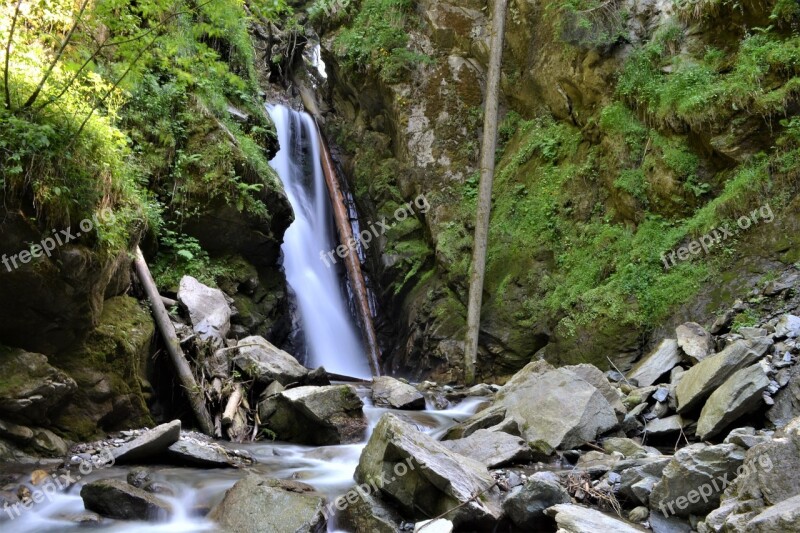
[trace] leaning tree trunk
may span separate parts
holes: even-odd
[[[480,324],[480,313],[484,280],[486,255],[489,226],[497,133],[499,88],[505,19],[507,0],[495,0],[490,48],[490,56],[486,88],[484,126],[480,162],[481,175],[478,198],[468,305],[467,328],[464,357],[465,373],[465,381],[468,385],[474,382]]]
[[[207,435],[214,436],[214,423],[211,418],[206,407],[204,393],[197,383],[182,350],[173,325],[141,251],[137,246],[134,262],[135,270],[149,300],[155,322],[161,334],[178,376],[186,392],[196,418],[202,431]]]

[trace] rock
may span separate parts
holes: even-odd
[[[639,386],[648,386],[653,384],[658,381],[660,377],[669,372],[678,364],[681,362],[681,358],[677,340],[673,339],[665,339],[651,352],[641,359],[628,374],[628,380],[636,380]]]
[[[349,385],[334,385],[325,387],[303,386],[285,390],[259,405],[259,413],[265,416],[261,421],[263,425],[275,433],[277,439],[295,443],[319,445],[342,444],[357,442],[361,440],[366,429],[366,420],[363,414],[361,400],[356,393],[355,388]],[[272,402],[274,406],[267,409],[260,408],[266,402]]]
[[[382,416],[362,453],[354,476],[359,483],[372,483],[403,510],[413,516],[423,512],[427,517],[436,516],[458,507],[448,516],[457,527],[468,524],[475,529],[495,522],[502,513],[491,501],[484,498],[473,499],[475,494],[484,493],[495,483],[485,466],[467,457],[455,453],[391,413]]]
[[[460,439],[469,436],[479,429],[491,428],[503,423],[506,419],[506,408],[501,405],[496,405],[478,412],[467,419],[457,424],[448,430],[442,440]],[[519,430],[515,433],[519,436]]]
[[[602,445],[603,449],[609,453],[618,452],[627,458],[634,458],[645,457],[649,455],[650,451],[633,439],[617,437],[611,437],[603,440]]]
[[[669,417],[651,420],[646,423],[645,428],[646,434],[650,436],[657,436],[669,434],[680,431],[684,427],[685,423],[683,419],[680,415],[674,415]]]
[[[701,326],[694,322],[688,322],[681,325],[676,328],[677,344],[687,355],[698,362],[703,360],[707,355],[713,351],[713,340],[710,334]]]
[[[797,495],[768,508],[747,523],[746,530],[753,533],[800,533],[800,494]]]
[[[655,483],[661,478],[664,469],[671,460],[671,457],[660,457],[658,458],[649,458],[642,464],[622,470],[620,473],[620,480],[619,493],[623,496],[634,501],[647,505],[649,500],[649,496]]]
[[[737,468],[743,463],[745,450],[733,444],[723,444],[712,446],[701,444],[693,444],[679,450],[664,470],[662,479],[656,484],[650,496],[650,507],[665,514],[687,517],[692,514],[701,515],[708,513],[718,506],[722,488],[733,479]],[[699,497],[697,493],[707,487],[708,493],[705,497]]]
[[[761,397],[763,392],[769,384],[769,379],[766,368],[761,364],[756,364],[736,372],[720,387],[713,392],[706,402],[702,410],[697,426],[696,435],[701,440],[706,440],[716,435],[726,428],[740,417],[753,411],[763,404]]]
[[[676,387],[676,393],[679,413],[684,413],[696,407],[731,376],[739,370],[754,363],[764,354],[771,344],[770,338],[764,337],[749,341],[741,340],[736,341],[721,352],[705,359],[685,372]]]
[[[288,481],[266,478],[254,475],[249,475],[239,481],[225,493],[223,500],[212,509],[207,517],[214,521],[223,529],[232,533],[290,532],[297,533],[324,533],[327,529],[327,522],[325,514],[325,497],[308,485],[294,481]]]
[[[272,381],[267,387],[262,394],[262,399],[265,399],[275,395],[286,389],[281,383],[277,381]]]
[[[599,435],[616,427],[618,423],[614,409],[599,390],[567,368],[562,368],[541,372],[537,361],[521,369],[497,394],[496,403],[506,407],[506,416],[514,419],[520,428],[522,435],[533,448],[545,454],[551,454],[556,449],[567,449],[576,448],[590,441],[596,440]],[[571,399],[567,403],[564,398]]]
[[[512,522],[520,528],[530,531],[540,528],[545,517],[544,511],[553,505],[571,502],[570,495],[560,483],[557,474],[550,472],[537,472],[530,476],[527,484],[515,488],[503,502],[503,510]]]
[[[292,356],[286,352],[277,348],[262,337],[252,336],[240,340],[237,349],[238,354],[233,360],[234,364],[246,375],[265,384],[276,381],[285,386],[291,383],[303,381],[308,371]]]
[[[485,465],[489,468],[496,468],[509,464],[516,464],[529,462],[532,458],[532,452],[523,438],[505,433],[482,429],[465,438],[456,440],[443,441],[442,445],[454,452],[471,458]]]
[[[222,446],[212,442],[202,442],[196,439],[185,437],[182,437],[168,448],[168,457],[173,461],[180,465],[188,465],[206,468],[231,468],[236,466],[233,460]]]
[[[177,295],[178,300],[188,311],[194,332],[203,340],[212,341],[215,345],[220,346],[230,330],[231,309],[223,292],[219,289],[215,289],[204,285],[191,276],[185,276],[181,279]]]
[[[647,520],[650,514],[649,508],[643,506],[639,506],[631,510],[628,514],[628,520],[632,522],[639,523],[643,522]]]
[[[398,409],[420,410],[425,408],[425,398],[417,389],[410,385],[388,376],[382,376],[373,378],[372,393],[372,398],[376,406],[381,407],[388,407]]]
[[[303,381],[303,385],[326,386],[331,385],[326,369],[322,366],[319,367],[308,372],[305,377]]]
[[[653,393],[652,397],[658,402],[665,402],[669,396],[669,387],[660,387]]]
[[[155,428],[145,431],[142,435],[112,451],[115,463],[133,463],[151,460],[155,457],[163,453],[180,438],[181,423],[179,419],[172,422],[160,425]]]
[[[649,521],[650,527],[654,533],[692,533],[694,530],[691,524],[684,520],[673,516],[667,517],[660,512],[653,511],[655,512],[650,513]]]
[[[105,479],[91,482],[83,486],[80,493],[86,509],[106,517],[125,520],[165,521],[171,516],[173,511],[170,505],[142,489],[134,487],[119,479]]]
[[[645,530],[633,526],[596,510],[573,504],[560,504],[547,509],[546,514],[554,518],[561,533],[592,533],[605,532],[626,533],[641,533]]]
[[[63,372],[50,365],[46,356],[0,345],[0,376],[4,376],[0,384],[0,415],[9,420],[28,425],[49,424],[51,413],[61,407],[64,401],[78,389],[75,381]]]
[[[785,369],[780,372],[789,372],[783,379],[788,380],[786,385],[773,396],[774,404],[766,413],[767,418],[778,428],[784,427],[793,419],[800,416],[800,365],[796,365],[790,370]]]
[[[34,428],[34,436],[30,444],[36,451],[52,457],[64,457],[68,452],[69,446],[63,439],[51,431],[43,428]]]
[[[153,482],[153,479],[150,470],[144,467],[137,467],[130,470],[127,475],[126,478],[127,483],[132,486],[143,490]]]
[[[454,525],[451,521],[444,519],[437,519],[435,520],[425,520],[414,524],[414,533],[425,531],[423,533],[452,533]]]
[[[746,340],[751,340],[760,337],[767,336],[769,332],[765,328],[751,327],[740,327],[738,333]]]
[[[789,314],[785,314],[780,317],[775,327],[775,336],[778,338],[796,338],[800,333],[800,317]]]
[[[563,367],[565,368],[593,386],[600,392],[612,407],[620,420],[627,413],[627,409],[623,406],[618,389],[612,386],[603,372],[591,365],[587,364],[582,364]]]
[[[623,455],[617,451],[612,454],[607,454],[596,450],[592,450],[582,454],[576,464],[575,469],[584,471],[594,478],[611,470],[623,459]]]
[[[757,435],[755,429],[751,427],[733,429],[724,440],[723,443],[730,443],[735,444],[744,448],[749,449],[758,444],[760,444],[771,440],[771,436],[765,435]]]
[[[375,497],[366,490],[362,491],[356,488],[351,488],[348,494],[356,491],[359,497],[349,501],[342,511],[337,514],[337,528],[347,531],[361,531],[373,533],[400,533],[400,525],[403,521],[400,514],[380,499]]]

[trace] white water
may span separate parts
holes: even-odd
[[[295,219],[284,235],[283,264],[288,283],[296,295],[303,331],[308,347],[310,359],[308,366],[323,366],[330,372],[357,377],[367,378],[371,376],[364,350],[353,324],[336,271],[323,261],[320,257],[337,247],[328,191],[321,166],[319,140],[313,119],[307,114],[294,111],[282,105],[270,105],[268,111],[276,126],[280,149],[270,164],[279,174],[294,212]],[[341,263],[341,259],[334,254],[334,258]]]
[[[366,441],[380,418],[385,412],[392,412],[434,437],[441,435],[454,424],[472,415],[486,399],[470,398],[451,408],[443,410],[401,411],[374,407],[370,401],[368,388],[360,388],[359,394],[364,402],[364,412],[369,424],[365,440],[358,444],[315,447],[274,442],[243,444],[220,442],[223,446],[248,450],[259,462],[249,469],[269,477],[298,480],[310,484],[332,501],[354,486],[353,474]],[[201,515],[222,499],[225,491],[244,475],[243,471],[232,469],[208,469],[155,467],[152,471],[154,480],[171,486],[175,491],[175,497],[167,498],[176,512],[168,522],[158,523],[132,522],[105,520],[101,526],[88,530],[118,533],[185,533],[218,530],[218,526]],[[7,520],[6,512],[0,512],[0,533],[54,533],[66,531],[85,531],[72,519],[85,511],[79,493],[84,483],[95,479],[110,478],[125,479],[127,467],[112,467],[95,471],[65,492],[55,494],[51,499],[35,505],[13,520]],[[330,531],[335,531],[335,520],[331,520]]]

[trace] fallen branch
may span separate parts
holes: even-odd
[[[165,308],[141,250],[137,247],[134,262],[135,270],[149,300],[154,319],[163,339],[180,381],[186,392],[198,423],[204,434],[214,436],[214,425],[205,405],[205,396],[202,389],[198,385],[182,350],[169,314]]]
[[[242,388],[240,384],[237,384],[232,394],[230,395],[223,413],[222,420],[223,425],[229,425],[233,423],[235,417],[240,403],[242,399]]]

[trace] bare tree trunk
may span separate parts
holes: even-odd
[[[466,384],[472,384],[475,378],[483,287],[493,184],[498,120],[498,106],[504,29],[507,0],[495,0],[493,16],[490,57],[487,77],[483,134],[480,163],[481,174],[478,198],[469,295],[466,339],[464,352],[465,380]]]
[[[12,105],[9,84],[9,79],[10,57],[14,34],[20,11],[22,0],[18,0],[15,9],[10,28],[5,50],[4,79],[4,86],[5,106],[10,112]]]
[[[148,297],[155,322],[158,327],[182,385],[186,392],[202,432],[210,436],[214,436],[214,424],[207,410],[203,391],[197,384],[188,362],[185,358],[173,325],[141,251],[137,246],[134,264],[137,275]]]

